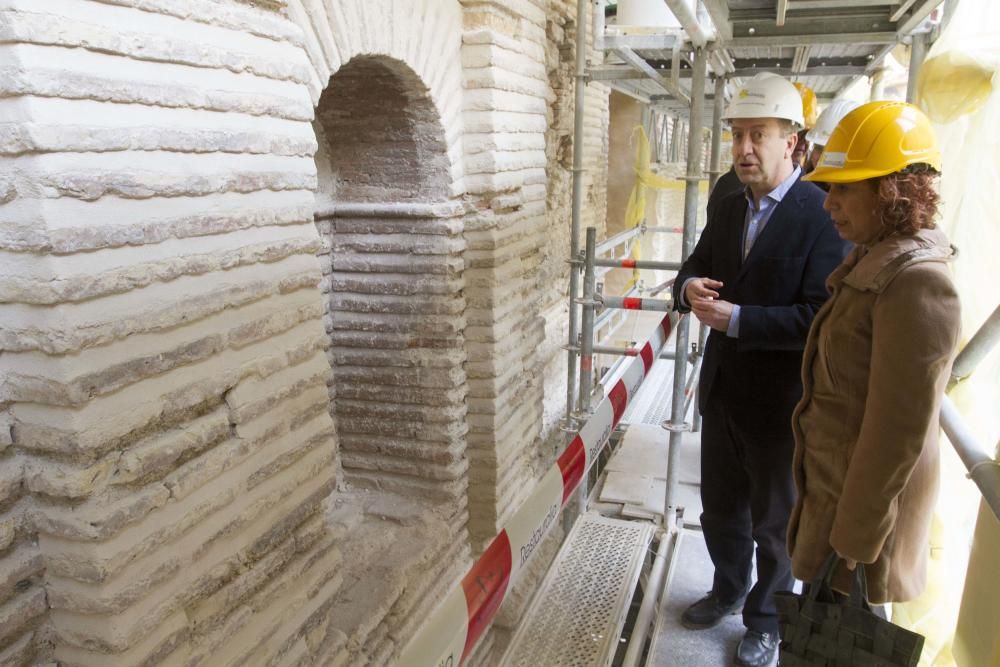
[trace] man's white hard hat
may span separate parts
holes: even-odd
[[[860,106],[860,102],[847,99],[836,99],[827,106],[817,119],[816,126],[807,133],[806,137],[808,141],[824,146],[828,143],[831,134],[842,118],[854,109]]]
[[[804,127],[804,121],[801,95],[790,81],[772,73],[764,72],[757,75],[738,88],[731,101],[724,116],[725,120],[745,118],[776,118],[790,121],[797,129]]]

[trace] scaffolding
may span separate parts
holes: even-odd
[[[911,42],[911,88],[936,27],[927,20],[941,0],[865,0],[777,2],[771,13],[741,8],[725,0],[702,0],[695,6],[683,0],[664,0],[681,28],[630,32],[605,25],[604,0],[598,0],[588,16],[588,0],[577,0],[572,217],[571,221],[565,429],[569,444],[532,495],[404,650],[401,665],[460,665],[484,633],[510,587],[562,510],[570,525],[580,515],[587,530],[573,529],[567,544],[586,531],[621,528],[587,514],[587,476],[656,358],[673,359],[670,417],[662,425],[668,435],[667,481],[661,518],[651,532],[658,545],[648,571],[645,589],[622,664],[639,665],[660,598],[669,586],[683,534],[678,523],[677,488],[681,437],[700,428],[696,417],[685,423],[695,393],[708,329],[701,325],[693,345],[689,318],[677,318],[671,300],[636,296],[636,286],[619,296],[598,293],[597,269],[677,270],[695,248],[699,184],[707,179],[710,190],[721,175],[722,117],[728,83],[765,69],[801,80],[827,100],[865,75],[879,81],[882,61],[897,42]],[[583,126],[586,85],[599,81],[658,109],[659,117],[648,115],[655,150],[676,160],[686,149],[683,227],[649,227],[644,222],[600,242],[595,228],[582,229],[583,185]],[[1000,519],[1000,466],[969,431],[946,396],[941,412],[941,424],[990,508]],[[669,312],[643,347],[602,345],[596,333],[617,314],[630,309]],[[679,262],[603,256],[647,233],[680,233],[682,241]],[[1000,337],[1000,307],[956,359],[953,385],[968,374]],[[595,50],[617,57],[617,61],[587,65],[587,23],[593,24]],[[534,632],[518,632],[503,664],[521,664],[516,656],[538,657],[517,643]],[[595,376],[594,354],[616,355],[618,359],[597,383]],[[607,652],[577,664],[610,664]],[[708,151],[702,139],[703,125],[712,128]],[[648,549],[650,537],[645,533],[637,539],[638,549]],[[665,350],[667,333],[674,335],[673,353]],[[651,290],[652,296],[670,286],[670,281]],[[705,94],[712,66],[712,95]],[[702,160],[707,151],[710,164],[703,170]],[[621,617],[610,625],[621,631]]]

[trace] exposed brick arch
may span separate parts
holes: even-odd
[[[325,242],[321,262],[327,275],[327,326],[331,342],[329,353],[334,372],[331,388],[345,476],[356,484],[456,508],[465,505],[465,471],[466,398],[462,240],[458,217],[464,208],[448,201],[449,172],[443,128],[421,80],[403,62],[383,56],[357,56],[335,72],[320,99],[314,125],[319,143],[316,160],[318,176],[317,223]]]
[[[306,52],[312,66],[309,88],[315,105],[319,106],[321,96],[326,95],[331,78],[343,68],[378,58],[380,62],[395,61],[424,87],[427,109],[432,109],[444,131],[444,154],[447,158],[448,191],[444,198],[463,194],[465,190],[462,154],[462,61],[461,56],[462,8],[458,0],[344,0],[334,3],[304,2],[300,0],[288,0],[289,17],[303,29]]]
[[[329,159],[330,178],[321,178],[319,185],[321,197],[346,202],[440,202],[449,197],[449,165],[445,135],[437,112],[422,81],[403,62],[380,56],[356,56],[332,77],[317,106],[316,130],[321,146],[318,159]]]

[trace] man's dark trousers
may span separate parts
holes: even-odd
[[[774,594],[778,590],[790,590],[794,582],[786,546],[786,529],[794,498],[794,488],[790,472],[794,443],[790,428],[791,406],[775,406],[768,411],[766,421],[721,398],[725,391],[725,379],[719,378],[706,404],[701,441],[701,491],[703,510],[701,521],[709,553],[715,567],[713,589],[723,602],[737,600],[749,586],[755,541],[758,583],[751,589],[744,605],[743,619],[746,628],[775,634],[778,630]]]
[[[703,530],[717,572],[715,592],[723,603],[738,599],[749,582],[753,543],[757,541],[757,581],[744,606],[745,626],[763,632],[778,632],[772,592],[791,586],[790,568],[786,553],[785,530],[793,499],[791,412],[801,396],[801,359],[807,333],[813,317],[828,296],[825,280],[847,252],[822,205],[826,194],[810,183],[798,181],[786,192],[744,259],[741,246],[748,204],[742,192],[722,195],[694,251],[679,271],[674,287],[674,303],[685,312],[680,292],[688,278],[707,277],[724,282],[719,299],[740,305],[739,336],[730,338],[724,331],[711,330],[706,347],[700,378],[699,408],[703,416],[702,465]]]

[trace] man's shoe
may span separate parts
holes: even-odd
[[[690,629],[706,629],[718,625],[726,616],[741,613],[745,598],[745,594],[732,603],[725,603],[720,600],[713,591],[687,608],[683,613],[681,619],[682,625]]]
[[[751,629],[747,631],[738,645],[735,660],[735,664],[740,667],[765,667],[774,664],[778,651],[779,641],[777,634],[773,633],[763,633]]]

